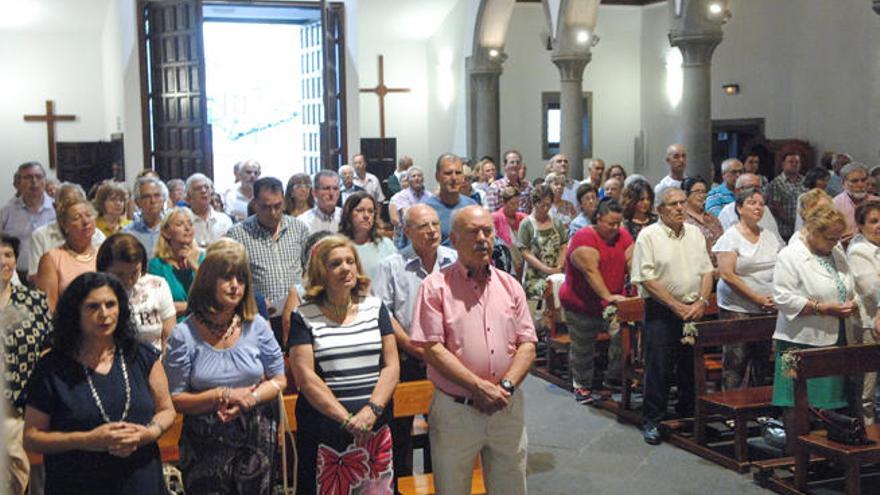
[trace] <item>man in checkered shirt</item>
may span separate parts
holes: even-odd
[[[800,156],[794,152],[788,152],[783,155],[782,162],[782,172],[766,186],[765,199],[778,224],[780,236],[787,242],[794,232],[797,212],[798,197],[807,190],[803,183],[803,176],[799,174],[801,161]]]
[[[309,235],[308,227],[300,220],[284,214],[284,189],[282,183],[274,177],[266,177],[258,180],[253,184],[254,196],[252,203],[255,214],[228,230],[227,236],[241,243],[248,254],[255,289],[260,292],[265,299],[271,316],[270,323],[278,338],[282,337],[281,313],[289,296],[297,286],[301,286],[303,270],[302,263],[302,250]],[[285,338],[279,342],[286,342]]]

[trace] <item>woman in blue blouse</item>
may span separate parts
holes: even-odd
[[[210,250],[200,266],[190,292],[189,305],[191,315],[177,325],[167,343],[165,364],[172,400],[177,411],[185,415],[180,443],[181,465],[186,494],[214,493],[271,494],[276,465],[278,410],[274,400],[286,385],[282,353],[269,325],[257,312],[248,260],[242,248],[229,247]]]
[[[188,313],[188,294],[199,266],[205,255],[198,247],[194,239],[193,214],[189,208],[183,207],[175,207],[165,215],[161,223],[161,234],[157,240],[155,248],[155,255],[148,264],[148,273],[164,278],[169,285],[177,314],[177,321],[181,322]]]

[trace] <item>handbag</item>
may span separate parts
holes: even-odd
[[[281,476],[282,480],[281,493],[285,495],[296,495],[298,465],[297,467],[298,457],[295,441],[294,434],[289,421],[282,392],[279,387],[278,395],[280,437],[281,459]],[[288,470],[288,443],[291,448],[291,459],[292,471]]]
[[[827,432],[827,439],[847,445],[868,445],[876,443],[867,437],[862,417],[853,417],[830,410],[823,410],[811,407],[811,412],[825,425]]]
[[[781,450],[785,450],[786,446],[786,434],[783,422],[777,419],[767,418],[763,422],[759,421],[761,424],[761,435],[765,442],[772,447]]]
[[[171,464],[163,463],[163,476],[167,495],[184,495],[185,493],[181,472],[178,468]]]

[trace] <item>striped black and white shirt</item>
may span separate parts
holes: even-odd
[[[314,356],[316,373],[323,379],[335,396],[349,412],[356,413],[367,403],[377,382],[382,364],[382,337],[393,333],[388,311],[379,298],[367,296],[357,306],[357,315],[350,323],[339,324],[327,318],[322,312],[318,304],[311,302],[302,305],[293,316],[289,341],[289,346],[312,345]]]

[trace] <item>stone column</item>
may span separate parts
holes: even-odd
[[[500,146],[500,117],[499,80],[502,73],[502,64],[506,57],[503,53],[491,59],[482,56],[472,56],[467,58],[466,63],[469,78],[468,83],[470,88],[468,110],[469,134],[468,153],[470,158],[476,160],[483,156],[490,156],[494,158],[497,164],[501,167]]]
[[[590,52],[574,55],[554,55],[552,60],[559,70],[560,76],[561,143],[560,150],[569,160],[571,177],[576,180],[583,180],[583,118],[584,114],[582,81],[584,69],[591,59]]]
[[[689,35],[670,36],[671,45],[679,48],[682,54],[683,89],[678,126],[678,135],[680,143],[686,146],[688,153],[688,166],[687,175],[700,175],[712,182],[714,175],[711,150],[712,140],[711,107],[711,57],[716,47],[721,41],[721,36]]]

